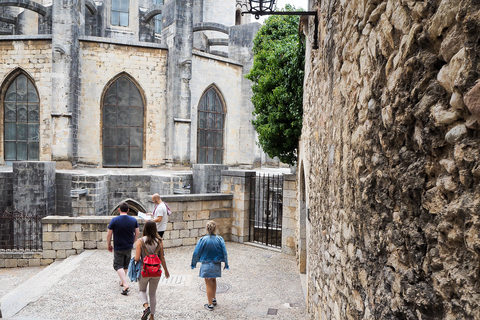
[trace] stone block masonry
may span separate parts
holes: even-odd
[[[297,205],[296,192],[296,176],[293,174],[286,174],[283,176],[284,180],[283,185],[282,226],[282,251],[287,254],[294,255],[295,253],[295,232],[297,228],[297,222],[296,209]]]
[[[310,216],[305,214],[307,243],[308,308],[316,319],[480,319],[479,285],[480,281],[480,148],[479,121],[476,117],[480,100],[478,83],[480,78],[480,3],[473,0],[400,1],[394,0],[372,1],[343,1],[325,0],[311,8],[319,13],[319,50],[313,50],[308,44],[306,56],[303,123],[299,157],[299,181],[304,177],[306,186],[302,189]],[[311,44],[313,35],[310,31],[307,43]]]
[[[113,217],[109,216],[89,216],[79,217],[57,216],[49,216],[42,219],[43,231],[43,252],[0,252],[0,268],[4,268],[47,265],[59,259],[64,259],[71,255],[78,254],[85,250],[94,249],[107,250],[107,245],[106,241],[108,229],[108,225]],[[232,195],[213,194],[211,195],[177,195],[165,196],[161,198],[168,203],[173,213],[170,217],[164,237],[164,246],[168,247],[188,245],[194,245],[205,233],[206,221],[213,220],[217,223],[217,234],[222,236],[227,241],[231,241],[232,221]],[[143,230],[144,220],[137,217],[141,233]]]
[[[15,196],[13,200],[13,205],[15,209],[26,213],[41,212],[42,216],[51,215],[55,215],[55,162],[27,161],[13,162],[13,193]]]

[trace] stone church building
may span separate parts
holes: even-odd
[[[269,160],[255,143],[256,134],[251,123],[252,111],[250,82],[243,77],[249,72],[253,59],[252,50],[254,36],[260,27],[259,23],[250,23],[250,15],[240,16],[244,0],[190,0],[113,0],[98,1],[86,0],[14,0],[0,2],[0,166],[19,160],[55,161],[58,168],[71,168],[74,164],[98,168],[150,168],[175,165],[212,164],[258,166]]]

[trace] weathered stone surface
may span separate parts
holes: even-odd
[[[454,123],[459,117],[459,114],[455,111],[445,110],[444,106],[440,105],[437,105],[432,108],[431,112],[433,117],[438,124],[439,125],[446,125]]]
[[[470,112],[478,119],[480,120],[480,82],[478,82],[473,88],[469,90],[465,96],[464,100],[465,104]]]
[[[465,49],[461,49],[450,61],[448,64],[443,67],[438,74],[437,79],[442,86],[450,93],[452,93],[455,80],[456,80],[459,75],[460,70],[464,67]]]
[[[306,233],[307,251],[308,307],[316,319],[476,319],[480,314],[480,300],[478,296],[480,265],[479,235],[480,189],[480,149],[479,126],[464,106],[465,94],[479,82],[480,58],[477,53],[480,25],[478,0],[399,1],[344,1],[324,0],[318,7],[323,37],[319,49],[307,51],[304,103],[304,123],[300,145],[298,179],[304,179],[305,191],[300,187],[297,199],[304,197],[309,216]],[[300,224],[302,215],[307,211],[300,206],[297,210]]]
[[[451,94],[450,104],[453,108],[453,109],[462,111],[463,110],[465,109],[465,105],[463,100],[463,96],[459,93],[455,91]]]
[[[449,62],[454,55],[459,52],[459,51],[463,46],[465,40],[465,36],[461,29],[459,25],[455,25],[453,29],[449,31],[447,35],[441,44],[440,50],[439,52],[444,61]]]
[[[463,124],[456,126],[446,133],[445,139],[448,143],[453,144],[461,138],[467,134],[467,129],[465,125]]]

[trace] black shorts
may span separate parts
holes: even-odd
[[[114,250],[114,257],[113,266],[115,270],[124,269],[128,269],[129,264],[131,259],[131,249],[127,249],[129,250]]]

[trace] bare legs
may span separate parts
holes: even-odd
[[[128,289],[129,287],[127,283],[127,279],[126,275],[128,271],[128,269],[119,269],[118,268],[117,273],[120,278],[123,285],[124,290]]]
[[[213,304],[213,300],[216,296],[216,290],[217,286],[216,282],[216,278],[205,278],[206,290],[208,300],[208,304],[211,305]]]

